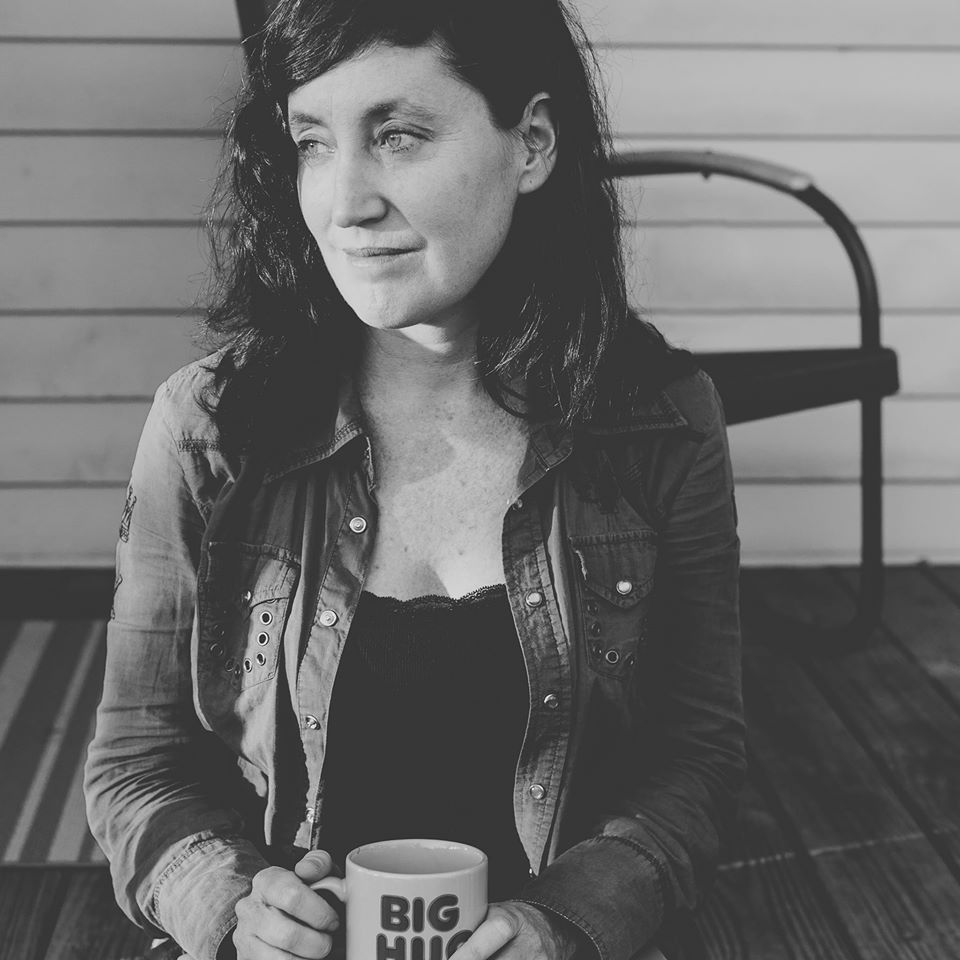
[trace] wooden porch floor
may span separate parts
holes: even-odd
[[[960,566],[889,567],[883,627],[871,648],[839,658],[800,660],[781,653],[761,629],[745,635],[745,698],[749,728],[750,779],[743,796],[738,836],[698,923],[711,960],[953,960],[960,957]],[[145,953],[148,938],[125,919],[116,907],[105,868],[3,867],[0,871],[0,957],[16,960],[131,960]],[[818,623],[839,623],[851,613],[857,572],[847,568],[743,570],[745,594],[760,592],[775,607]]]

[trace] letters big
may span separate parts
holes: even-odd
[[[388,947],[386,934],[382,933],[377,936],[377,960],[449,960],[453,953],[469,939],[473,931],[463,929],[449,939],[444,952],[443,937],[438,935],[430,937],[428,955],[426,938],[422,936],[409,937],[395,935],[393,945]],[[425,901],[421,898],[414,898],[412,904],[406,897],[385,895],[381,899],[381,926],[383,930],[420,933],[425,930]],[[426,919],[432,929],[445,933],[454,929],[460,918],[457,895],[448,894],[436,897],[426,910]],[[408,938],[410,942],[410,957],[406,956]]]

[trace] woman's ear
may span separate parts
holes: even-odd
[[[537,93],[528,104],[518,129],[525,145],[525,151],[517,189],[521,193],[529,193],[535,191],[547,180],[556,162],[558,131],[553,116],[552,101],[548,93]]]

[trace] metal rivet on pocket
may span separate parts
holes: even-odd
[[[271,624],[273,620],[273,616],[271,612],[265,610],[260,613],[260,623],[267,625]]]
[[[613,649],[607,651],[605,655],[605,659],[608,663],[613,664],[618,663],[620,659],[620,655],[618,651]]]
[[[262,652],[258,652],[256,656],[257,663],[261,666],[265,664],[266,660],[265,656]]]
[[[634,586],[631,580],[624,579],[617,582],[616,587],[617,592],[622,595],[626,595],[632,592]]]
[[[243,662],[243,667],[246,672],[250,672],[252,669],[252,662],[249,658],[245,658]]]
[[[257,641],[259,645],[266,645],[269,641],[269,635],[264,632],[260,632],[257,637]]]

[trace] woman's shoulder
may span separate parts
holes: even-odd
[[[215,376],[216,368],[226,349],[222,348],[184,365],[169,375],[157,388],[154,401],[170,430],[179,439],[185,439],[198,443],[207,443],[214,446],[219,444],[219,433],[209,409],[211,401],[215,401],[218,391]]]
[[[662,392],[676,408],[687,422],[692,430],[704,436],[726,425],[722,399],[712,378],[703,368],[698,368],[671,381],[662,388]]]

